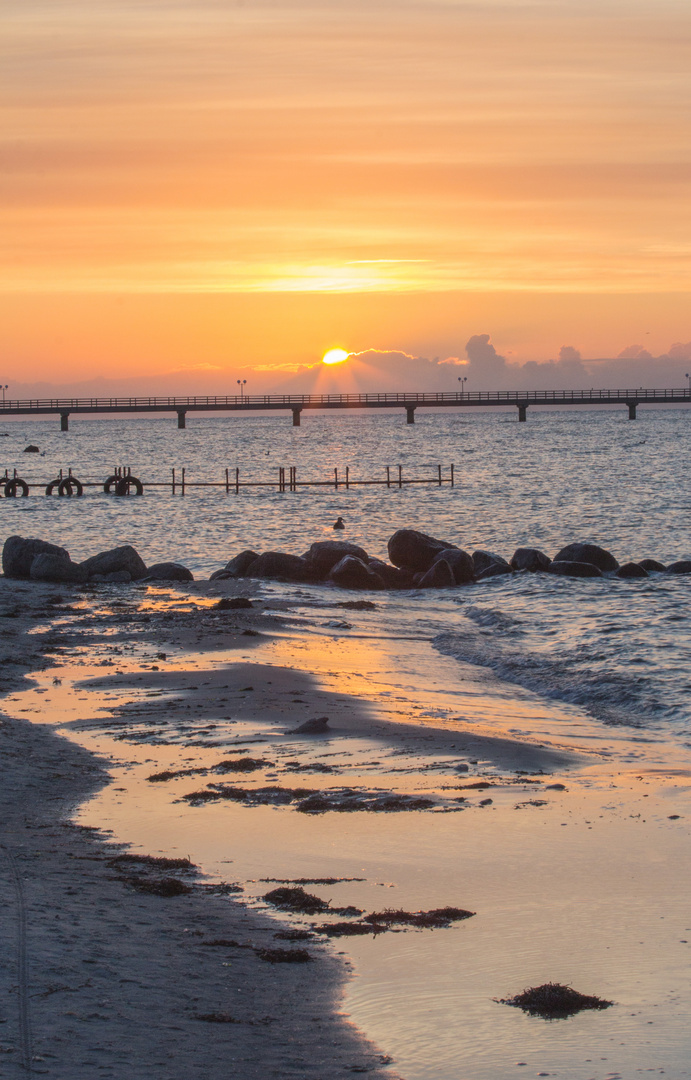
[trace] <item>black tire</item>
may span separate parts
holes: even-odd
[[[66,496],[71,497],[74,493],[78,497],[83,496],[83,486],[80,481],[73,477],[68,477],[59,482],[58,491],[59,496]]]
[[[134,487],[134,494],[137,496],[143,496],[143,484],[139,479],[135,477],[129,476],[128,479],[129,485]]]
[[[45,496],[52,496],[54,488],[60,483],[60,480],[54,480],[47,485],[45,491]]]
[[[121,478],[116,475],[110,475],[104,483],[103,489],[106,494],[112,494],[115,486]]]
[[[17,497],[19,488],[22,497],[29,497],[29,488],[27,483],[21,478],[16,478],[8,481],[5,485],[5,497]]]
[[[115,495],[122,497],[129,495],[129,478],[123,477],[118,479],[115,488]]]

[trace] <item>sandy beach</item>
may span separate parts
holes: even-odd
[[[184,588],[76,589],[2,580],[3,642],[6,712],[2,724],[3,935],[8,944],[2,968],[2,1045],[8,1077],[34,1072],[57,1077],[207,1076],[331,1078],[350,1071],[392,1077],[449,1075],[445,1053],[466,1064],[469,1076],[522,1075],[520,1047],[527,1037],[536,1066],[571,1055],[571,1067],[551,1075],[614,1076],[615,1054],[592,1065],[588,1046],[607,1025],[630,1056],[643,1030],[649,1060],[675,1080],[689,1075],[673,1021],[684,1000],[685,898],[690,883],[686,858],[690,771],[656,746],[657,762],[642,765],[630,735],[602,739],[585,719],[566,714],[551,733],[530,695],[515,698],[525,729],[520,738],[498,699],[473,689],[472,672],[450,684],[453,661],[441,658],[424,686],[406,686],[406,648],[422,649],[420,642],[394,644],[398,668],[370,641],[363,670],[361,641],[341,642],[336,663],[331,639],[315,633],[288,603],[252,597],[252,608],[217,608],[220,599],[253,594],[247,582],[198,583]],[[328,939],[323,928],[337,917],[277,912],[261,899],[273,882],[296,882],[329,906],[360,904],[359,911],[431,910],[454,904],[476,914],[447,930],[398,927],[396,933]],[[616,1000],[608,1018],[596,1013],[571,1019],[555,1045],[549,1026],[491,1000],[552,979]],[[439,996],[466,994],[448,1005],[464,1022],[447,1049],[429,1012],[432,987]],[[112,859],[126,853],[183,860],[192,851],[208,874]],[[266,962],[261,950],[307,948],[309,963]],[[171,876],[186,887],[182,895],[160,896],[142,890]],[[461,695],[466,717],[442,718],[449,694]],[[316,735],[294,733],[303,722],[328,716],[326,730]],[[337,805],[304,804],[313,799],[361,800],[354,814]],[[671,1029],[649,1042],[662,1003]],[[227,769],[242,756],[256,765],[238,774]]]

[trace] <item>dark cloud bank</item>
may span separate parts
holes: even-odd
[[[239,368],[234,371],[203,370],[177,371],[157,376],[116,379],[97,378],[70,384],[12,383],[7,397],[128,396],[187,394],[236,394],[238,376],[248,379],[244,391],[251,394],[280,393],[313,393],[460,390],[459,377],[465,391],[506,390],[576,390],[594,388],[685,387],[687,372],[691,372],[691,342],[673,344],[666,353],[656,357],[639,345],[627,346],[616,358],[584,359],[574,346],[562,346],[557,360],[511,363],[495,349],[488,334],[472,335],[465,347],[465,356],[428,359],[396,351],[370,350],[352,355],[345,364],[331,367],[319,364],[291,369],[260,370]]]

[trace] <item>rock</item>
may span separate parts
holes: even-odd
[[[326,733],[328,730],[328,717],[320,717],[322,718],[311,719],[303,723],[296,728],[286,733],[288,734],[309,734],[309,735]]]
[[[113,573],[127,572],[132,580],[138,580],[146,576],[148,572],[145,564],[135,549],[128,544],[120,547],[103,552],[91,557],[80,564],[87,570],[89,578],[96,574],[109,578]]]
[[[510,566],[506,563],[491,563],[483,570],[477,574],[475,580],[480,581],[496,576],[512,574],[513,572]]]
[[[575,561],[563,560],[553,560],[546,570],[547,573],[564,576],[569,576],[585,578],[602,576],[601,571],[591,563],[583,563]]]
[[[646,570],[637,563],[633,562],[629,562],[620,566],[617,570],[615,574],[618,578],[628,579],[637,578],[647,578],[648,574]]]
[[[244,550],[237,555],[226,564],[224,570],[232,576],[244,576],[249,566],[259,558],[259,554],[251,550]]]
[[[35,557],[39,554],[48,554],[60,556],[70,562],[70,556],[66,549],[38,539],[22,537],[15,535],[9,537],[5,542],[2,555],[2,566],[4,575],[9,578],[29,578],[32,564]]]
[[[24,448],[24,453],[40,453],[39,447],[31,444]]]
[[[166,562],[155,564],[147,569],[146,580],[175,581],[193,581],[194,577],[191,571],[187,568],[174,562]]]
[[[465,584],[473,581],[475,572],[474,563],[472,557],[466,552],[460,549],[454,548],[449,548],[435,556],[432,566],[441,560],[446,562],[453,572],[455,584],[458,585]]]
[[[443,588],[454,587],[456,583],[453,569],[444,558],[435,562],[423,576],[419,583],[419,588]]]
[[[667,568],[667,573],[678,574],[687,574],[691,573],[691,560],[681,560],[670,564]]]
[[[232,579],[236,576],[225,569],[221,569],[214,572],[210,575],[209,581],[224,580]]]
[[[46,553],[40,553],[33,558],[29,577],[33,580],[52,582],[81,584],[87,582],[87,572],[80,566],[72,562],[67,556]]]
[[[308,581],[312,576],[310,564],[302,557],[280,552],[269,551],[261,554],[248,566],[243,576],[255,578],[265,578],[292,581]]]
[[[368,566],[383,579],[384,584],[387,589],[406,589],[413,587],[413,576],[410,571],[395,567],[378,559],[370,558]]]
[[[646,558],[639,561],[638,565],[645,569],[648,573],[653,572],[665,572],[666,568],[664,565],[653,559]]]
[[[250,609],[254,607],[252,601],[247,598],[241,597],[225,597],[220,599],[217,603],[213,605],[213,609],[222,610]]]
[[[370,561],[365,550],[354,544],[344,541],[332,541],[321,541],[312,544],[308,552],[303,556],[311,565],[317,577],[325,578],[335,565],[348,555],[354,556],[366,564]]]
[[[127,584],[132,582],[132,578],[128,571],[116,571],[108,574],[92,574],[89,578],[89,583]]]
[[[430,567],[436,555],[448,549],[454,549],[455,545],[437,539],[415,530],[401,529],[394,533],[388,542],[388,551],[391,562],[396,566],[416,572],[426,572]]]
[[[382,590],[385,586],[383,579],[362,560],[351,555],[345,555],[331,570],[328,576],[330,581],[342,588],[373,589]]]
[[[510,566],[516,571],[540,572],[546,570],[551,561],[548,556],[538,549],[532,548],[517,548],[510,562]]]
[[[478,577],[491,566],[497,566],[505,568],[502,572],[510,572],[511,568],[508,562],[502,556],[483,550],[478,550],[473,552],[472,557],[474,568],[475,576]]]
[[[558,562],[572,562],[590,564],[596,567],[603,572],[615,571],[619,566],[618,561],[610,552],[596,545],[587,543],[572,543],[559,551],[553,561]]]

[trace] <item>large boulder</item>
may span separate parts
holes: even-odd
[[[646,570],[637,563],[633,562],[629,562],[620,566],[614,574],[619,578],[625,579],[640,578],[647,578],[648,574]]]
[[[614,571],[619,567],[619,563],[610,552],[597,545],[586,543],[573,543],[561,549],[554,558],[554,562],[575,562],[593,565],[604,573]]]
[[[516,571],[540,572],[546,570],[551,561],[547,555],[538,549],[527,547],[516,549],[510,561],[510,566]]]
[[[670,564],[667,568],[667,572],[674,574],[691,574],[691,560],[680,560]]]
[[[94,575],[101,575],[105,577],[114,573],[125,571],[130,574],[131,580],[139,580],[147,575],[147,567],[135,549],[128,544],[120,547],[100,553],[85,560],[80,564],[87,572],[89,579]]]
[[[475,577],[480,578],[486,571],[492,567],[500,567],[504,569],[492,573],[506,573],[511,572],[511,568],[508,562],[501,556],[497,554],[483,550],[475,550],[472,555],[472,559],[474,567]],[[493,576],[490,573],[486,576]]]
[[[40,554],[49,554],[59,556],[68,561],[70,557],[66,549],[39,539],[21,537],[15,535],[9,537],[5,542],[2,555],[2,567],[4,575],[9,578],[29,578],[32,564],[35,557]]]
[[[474,580],[475,572],[474,563],[472,557],[466,552],[460,549],[455,548],[451,548],[443,551],[434,557],[431,569],[440,561],[445,561],[452,571],[454,576],[454,584],[459,585],[468,583]]]
[[[638,564],[640,566],[649,573],[652,572],[665,572],[666,567],[655,559],[646,558],[639,561]]]
[[[357,545],[345,541],[327,540],[313,543],[303,557],[311,564],[316,577],[323,578],[327,576],[333,567],[342,560],[345,556],[350,555],[367,564],[370,560],[365,550]]]
[[[388,551],[391,562],[396,566],[416,572],[426,572],[430,567],[436,555],[449,549],[453,549],[455,545],[435,538],[421,532],[409,529],[400,529],[388,540]]]
[[[367,563],[352,555],[346,555],[329,571],[329,580],[340,587],[359,589],[373,589],[380,590],[386,587],[384,581]]]
[[[500,563],[492,563],[485,567],[481,572],[477,573],[475,580],[479,582],[492,577],[496,576],[513,574],[513,571],[507,563],[504,562]]]
[[[152,566],[148,568],[145,580],[176,581],[193,581],[194,577],[191,571],[187,568],[174,562],[163,562]]]
[[[449,563],[444,558],[434,562],[430,568],[423,576],[419,582],[418,588],[443,588],[454,587],[456,583],[454,572]]]
[[[575,561],[561,560],[553,560],[545,572],[556,575],[585,578],[598,577],[602,576],[601,571],[591,563],[583,563]]]
[[[243,576],[254,578],[264,578],[300,582],[309,580],[312,576],[310,565],[303,557],[281,552],[268,551],[261,554],[247,568]]]
[[[81,584],[87,582],[87,573],[81,566],[72,562],[69,558],[62,555],[47,553],[43,552],[35,556],[31,564],[30,576],[32,580],[60,583],[72,583]]]
[[[381,577],[387,589],[407,589],[413,587],[413,576],[412,572],[392,565],[375,558],[370,558],[368,564],[370,568]]]
[[[259,557],[259,553],[249,550],[243,550],[226,564],[223,570],[231,576],[238,577],[244,576],[247,570]]]

